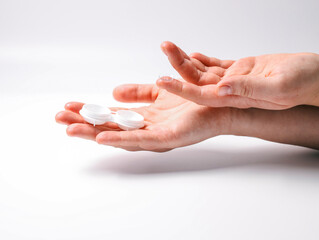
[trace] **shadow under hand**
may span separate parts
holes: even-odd
[[[133,153],[127,152],[114,156],[109,157],[98,162],[90,171],[94,173],[107,173],[130,174],[134,175],[157,174],[184,172],[210,171],[220,169],[224,169],[240,167],[247,167],[252,166],[256,168],[278,170],[294,168],[319,172],[319,152],[314,150],[299,148],[294,149],[288,148],[264,148],[251,150],[237,151],[223,151],[193,148],[183,148],[164,153],[140,152]]]

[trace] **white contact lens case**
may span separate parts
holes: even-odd
[[[79,113],[83,117],[85,121],[94,125],[101,125],[107,122],[113,122],[117,124],[121,129],[126,130],[132,130],[142,128],[144,125],[144,117],[136,112],[128,110],[119,110],[115,112],[111,111],[109,108],[102,106],[94,104],[85,104],[82,108]]]

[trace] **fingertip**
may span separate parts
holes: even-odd
[[[56,122],[65,125],[70,125],[76,123],[83,123],[83,118],[77,113],[71,112],[73,111],[65,110],[67,111],[62,111],[56,114],[55,118]]]
[[[74,104],[74,102],[69,102],[65,104],[64,108],[67,110],[69,110],[71,107],[72,109],[72,107]]]
[[[113,91],[113,95],[114,99],[119,101],[123,100],[124,95],[125,93],[125,89],[127,85],[125,84],[121,85],[120,85],[114,88]]]
[[[160,46],[161,46],[162,50],[163,48],[167,48],[173,45],[175,45],[175,44],[169,41],[163,41]]]
[[[95,141],[99,144],[104,144],[102,142],[102,138],[100,137],[101,133],[97,135]]]
[[[161,88],[165,88],[165,86],[167,86],[171,85],[174,80],[172,77],[168,76],[165,76],[160,78],[156,81],[156,85]]]
[[[91,125],[80,123],[73,123],[75,124],[71,124],[66,130],[67,135],[71,137],[78,137],[83,138],[89,140],[95,140],[96,136],[102,131],[96,128]]]
[[[104,132],[99,133],[96,137],[95,140],[98,144],[106,144],[107,142],[107,134]]]
[[[63,119],[64,121],[64,111],[62,111],[58,112],[55,116],[55,121],[58,123],[63,124],[64,123]]]
[[[71,137],[72,137],[76,136],[77,130],[77,128],[75,124],[71,124],[73,125],[68,126],[66,130],[67,135]]]
[[[161,48],[165,55],[167,55],[172,52],[176,50],[176,49],[178,50],[177,46],[173,43],[169,41],[165,41],[161,44]]]
[[[84,104],[85,103],[77,102],[69,102],[67,103],[66,103],[64,107],[65,109],[66,110],[67,110],[77,113],[81,110]]]
[[[154,85],[156,84],[125,84],[117,87],[113,90],[113,97],[117,100],[121,102],[154,102],[156,99],[158,95],[158,88]]]
[[[120,91],[128,85],[126,84],[122,84],[117,86],[113,89],[113,93],[118,92],[116,91]]]
[[[137,90],[139,85],[137,84],[123,84],[114,88],[113,92],[113,96],[115,100],[122,102],[132,102],[137,101]]]
[[[167,42],[168,41],[165,41],[161,43],[160,47],[163,53],[167,56],[166,48]]]
[[[193,52],[195,53],[191,53],[189,56],[192,58],[196,58],[196,59],[200,57],[202,54],[201,54],[197,52]]]

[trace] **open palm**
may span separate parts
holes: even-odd
[[[221,60],[214,58],[208,57],[199,53],[195,53],[188,56],[179,48],[171,42],[163,42],[162,49],[167,56],[172,65],[187,82],[183,82],[173,79],[170,81],[163,81],[161,78],[157,83],[158,86],[182,97],[203,105],[215,107],[220,107],[229,106],[241,108],[255,107],[267,109],[284,109],[303,104],[308,104],[314,101],[314,98],[318,97],[317,94],[311,94],[311,92],[318,93],[319,89],[319,68],[318,55],[309,53],[289,54],[274,54],[243,58],[236,61],[230,60]]]
[[[94,140],[101,144],[109,145],[132,151],[141,150],[166,151],[178,147],[186,146],[226,132],[228,127],[228,116],[232,110],[226,108],[216,109],[204,106],[201,106],[167,92],[167,91],[158,89],[155,85],[143,85],[129,84],[118,87],[114,91],[114,96],[117,100],[125,102],[153,102],[148,106],[131,109],[143,115],[145,119],[145,128],[131,131],[121,131],[115,124],[109,123],[95,127],[85,122],[78,112],[82,107],[84,103],[72,102],[65,104],[65,110],[56,115],[56,122],[69,125],[67,129],[68,135]],[[112,108],[116,111],[119,108]]]

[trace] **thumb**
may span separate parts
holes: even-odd
[[[245,76],[240,75],[242,76],[236,76],[224,77],[217,85],[217,92],[218,96],[223,96],[234,95],[251,98],[257,99],[266,98],[269,92],[269,86],[267,87],[269,81],[264,77],[258,76],[251,76],[243,75]]]

